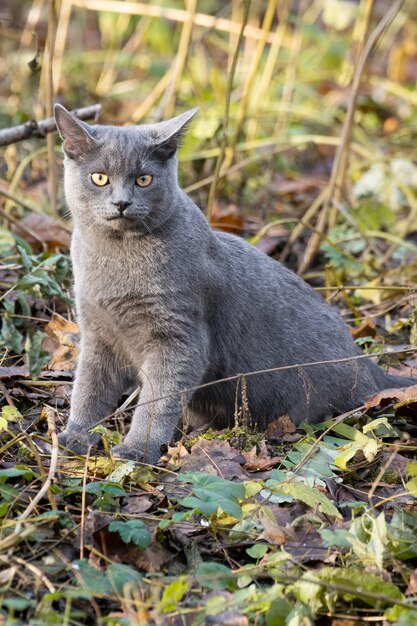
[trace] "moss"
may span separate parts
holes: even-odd
[[[238,427],[229,428],[219,431],[211,429],[200,435],[187,439],[184,444],[189,451],[192,447],[199,439],[228,441],[230,445],[240,450],[248,450],[262,441],[265,436],[261,433],[253,431],[245,426],[236,426]]]

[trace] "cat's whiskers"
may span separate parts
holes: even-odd
[[[143,225],[147,231],[151,236],[154,236],[154,234],[151,229],[149,225],[146,222],[146,217],[144,218],[140,218],[140,221]]]

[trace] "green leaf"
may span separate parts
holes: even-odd
[[[7,254],[15,245],[15,240],[12,234],[9,229],[4,228],[0,228],[0,253],[2,256]]]
[[[106,571],[99,570],[89,564],[86,559],[73,561],[72,566],[76,579],[76,583],[82,591],[90,596],[100,596],[105,597],[122,593],[124,586],[129,583],[135,586],[141,583],[142,577],[137,571],[128,565],[118,564],[111,564]]]
[[[388,541],[388,551],[396,558],[403,560],[417,558],[417,544],[416,540],[417,532],[417,511],[412,511],[400,510],[395,512],[387,529]]]
[[[165,612],[173,611],[177,608],[178,604],[183,598],[190,588],[190,584],[187,580],[185,576],[181,576],[180,578],[169,585],[165,589],[163,595],[158,607],[160,611]]]
[[[359,599],[364,602],[373,607],[379,606],[384,607],[388,605],[394,600],[403,600],[403,595],[396,585],[390,582],[386,582],[380,577],[375,574],[361,570],[352,568],[353,567],[344,569],[340,568],[323,567],[314,574],[314,578],[320,585],[320,581],[331,583],[347,589],[335,593],[346,602],[350,602],[354,599]],[[311,572],[306,572],[301,579],[310,580],[312,576]],[[371,594],[378,594],[379,602],[374,598],[366,595],[367,591]]]
[[[236,587],[236,578],[229,568],[221,564],[214,562],[206,562],[199,564],[196,570],[196,577],[199,583],[203,588],[215,590],[226,589],[232,592]]]
[[[7,405],[3,407],[2,408],[1,415],[8,423],[9,421],[16,422],[20,422],[23,420],[23,416],[17,408],[18,407],[12,406]]]
[[[0,469],[0,478],[6,480],[9,478],[13,478],[23,476],[26,480],[30,480],[36,477],[36,474],[29,468],[23,465],[16,465],[10,468]]]
[[[417,461],[409,461],[407,464],[406,468],[406,472],[408,476],[413,477],[417,477]]]
[[[337,528],[333,530],[329,529],[319,529],[318,531],[323,541],[323,545],[326,547],[335,547],[341,550],[347,550],[351,548],[351,544],[347,538],[350,534],[348,530],[344,529],[337,529]]]
[[[28,331],[25,343],[25,350],[28,358],[29,372],[32,378],[37,378],[45,365],[51,360],[51,355],[43,350],[42,345],[43,340],[46,335],[40,330],[31,330]]]
[[[314,508],[314,507],[318,507],[321,512],[327,515],[342,519],[342,516],[333,503],[320,491],[302,483],[297,481],[293,481],[286,483],[278,483],[273,490],[295,498]]]
[[[4,313],[2,317],[2,323],[0,337],[0,345],[6,346],[12,351],[17,354],[22,354],[23,350],[23,346],[24,340],[23,336],[20,332],[16,327],[14,322],[14,318],[11,318],[8,313]],[[3,305],[7,304],[4,301]]]
[[[98,481],[96,482],[92,482],[87,484],[85,488],[86,493],[90,493],[95,495],[99,495],[104,494],[114,497],[122,497],[126,495],[126,491],[119,485],[114,483],[102,481]]]
[[[242,519],[242,511],[239,501],[245,499],[245,486],[241,483],[236,483],[224,479],[214,475],[203,473],[190,473],[186,474],[179,474],[177,479],[187,482],[191,482],[194,486],[193,490],[194,494],[178,500],[179,504],[209,517],[217,513],[219,510],[238,519]]]
[[[287,622],[287,618],[293,609],[293,605],[285,598],[280,598],[272,602],[269,609],[266,614],[265,619],[266,626],[286,626]]]
[[[269,549],[268,545],[264,544],[254,544],[254,545],[246,549],[246,553],[251,557],[255,559],[259,559],[263,557]]]
[[[417,626],[417,610],[408,609],[400,605],[395,605],[385,610],[385,616],[388,621],[394,622],[396,626]]]
[[[114,521],[110,523],[108,528],[110,532],[118,533],[123,541],[127,544],[132,543],[139,547],[140,550],[145,550],[152,542],[152,536],[144,522],[141,520],[130,520],[126,521]]]
[[[136,467],[136,463],[132,460],[129,460],[124,462],[117,462],[115,468],[108,476],[108,480],[117,483],[123,483],[124,479],[128,477],[132,474]]]

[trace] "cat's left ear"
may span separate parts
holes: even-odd
[[[98,144],[89,131],[89,126],[77,119],[64,107],[59,104],[55,104],[54,109],[54,115],[56,124],[60,135],[63,140],[63,149],[67,156],[72,159],[77,159],[83,156],[94,148]]]
[[[156,135],[155,139],[156,147],[153,153],[157,153],[162,159],[168,159],[174,155],[178,148],[180,140],[186,129],[188,124],[197,112],[199,109],[196,107],[175,117],[157,124],[155,126]]]

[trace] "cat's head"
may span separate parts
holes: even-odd
[[[63,142],[65,157],[65,190],[68,206],[76,221],[86,226],[100,225],[115,231],[128,231],[151,232],[167,220],[175,209],[175,199],[178,193],[176,153],[179,141],[187,124],[197,111],[193,109],[169,120],[154,124],[126,127],[120,127],[100,125],[91,126],[75,118],[62,106],[57,104],[54,111],[56,123]]]

